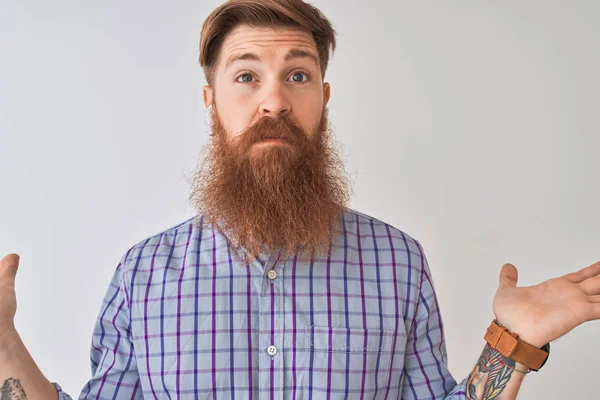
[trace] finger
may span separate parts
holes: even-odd
[[[588,296],[587,298],[590,303],[600,303],[600,295],[595,295],[591,296]]]
[[[588,321],[600,319],[600,302],[596,302],[592,304],[591,303],[592,308],[588,316]]]
[[[600,261],[595,263],[590,266],[575,272],[564,275],[563,277],[573,283],[580,283],[587,279],[595,276],[600,274]]]
[[[20,257],[18,254],[9,254],[0,260],[0,281],[6,281],[10,282],[14,284],[15,279],[19,263]]]
[[[589,278],[580,283],[579,282],[579,286],[586,295],[591,296],[596,295],[600,295],[600,276],[594,276],[596,277]]]
[[[510,264],[504,264],[500,272],[499,279],[499,288],[512,287],[516,287],[518,279],[518,271],[514,265]]]

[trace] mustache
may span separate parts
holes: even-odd
[[[257,142],[267,139],[277,139],[284,140],[293,145],[300,146],[304,146],[308,140],[307,136],[303,129],[289,116],[287,115],[280,117],[270,117],[266,116],[262,117],[256,122],[244,130],[239,136],[239,141],[238,145],[242,147],[247,147]]]

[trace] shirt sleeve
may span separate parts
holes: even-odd
[[[417,295],[415,316],[410,330],[407,335],[407,342],[405,352],[403,388],[402,386],[402,400],[432,399],[465,400],[465,388],[467,377],[458,385],[448,369],[447,352],[443,324],[429,266],[421,244],[417,241],[419,252],[419,260],[415,261],[420,264],[420,287]]]
[[[95,324],[92,338],[90,359],[91,363],[91,378],[84,387],[79,396],[79,400],[88,399],[126,399],[143,399],[132,339],[129,297],[125,280],[124,265],[125,257],[119,264],[114,273],[103,301],[100,312]],[[73,400],[70,396],[62,390],[59,384],[53,382],[58,394],[58,400]]]

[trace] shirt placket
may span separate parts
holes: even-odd
[[[264,267],[261,285],[259,323],[259,343],[260,347],[259,358],[259,380],[260,400],[266,400],[283,399],[283,374],[284,350],[283,331],[284,325],[282,296],[283,292],[283,263],[278,261],[277,253],[272,253]]]

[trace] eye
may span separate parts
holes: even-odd
[[[294,73],[291,77],[291,81],[295,83],[305,83],[310,79],[310,75],[305,72],[299,71]],[[248,72],[244,72],[236,77],[235,81],[239,83],[254,83],[254,76]]]
[[[253,75],[247,72],[243,72],[245,73],[240,74],[235,80],[240,83],[251,83],[253,78],[254,78]],[[240,79],[241,77],[241,81]]]
[[[299,72],[295,72],[291,77],[291,80],[296,83],[304,83],[309,80],[309,74],[304,72],[298,71]],[[304,78],[306,79],[302,80],[302,76],[306,77]]]

